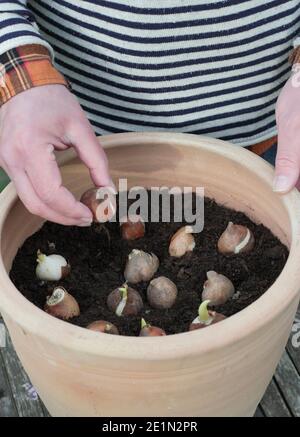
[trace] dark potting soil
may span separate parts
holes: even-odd
[[[173,258],[168,255],[168,248],[171,236],[185,223],[146,223],[146,232],[143,238],[133,241],[121,240],[119,223],[107,223],[104,228],[96,224],[89,228],[75,227],[67,227],[48,222],[36,233],[27,239],[16,255],[10,274],[11,280],[24,296],[40,308],[44,307],[46,299],[56,285],[62,285],[77,299],[81,312],[80,316],[72,319],[68,322],[84,327],[96,320],[102,319],[114,323],[122,335],[135,336],[139,334],[141,317],[151,324],[163,328],[169,335],[187,331],[191,321],[196,317],[201,298],[201,294],[207,271],[214,270],[227,276],[234,283],[236,294],[224,305],[217,310],[228,317],[243,309],[259,298],[274,282],[282,270],[289,252],[270,231],[262,225],[256,225],[242,213],[234,211],[217,204],[209,199],[205,199],[204,212],[205,216],[204,229],[201,233],[195,234],[196,246],[194,250],[181,258]],[[127,257],[133,248],[155,253],[161,262],[155,277],[163,275],[172,280],[178,286],[178,297],[174,306],[167,310],[152,309],[147,302],[146,291],[148,283],[140,283],[133,286],[141,295],[144,303],[144,308],[138,317],[118,317],[107,308],[106,302],[108,294],[114,289],[121,286],[124,282],[123,272]],[[231,256],[224,256],[218,253],[216,246],[219,237],[226,227],[229,221],[248,226],[253,232],[255,239],[255,247],[250,253]],[[71,274],[58,283],[41,282],[35,277],[36,255],[38,249],[47,254],[56,253],[63,255],[71,264]]]

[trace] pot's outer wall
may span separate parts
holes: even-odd
[[[182,134],[120,134],[102,138],[101,142],[107,149],[113,178],[127,177],[130,185],[157,186],[161,185],[204,186],[206,194],[227,205],[245,211],[251,218],[268,226],[282,241],[290,246],[290,255],[282,274],[268,291],[257,301],[244,310],[221,323],[203,330],[160,338],[137,338],[103,335],[65,323],[48,315],[27,301],[14,287],[7,275],[16,252],[24,240],[42,224],[40,219],[28,213],[17,199],[12,184],[1,195],[0,225],[1,233],[0,291],[0,307],[18,355],[47,408],[53,416],[252,416],[274,372],[288,338],[299,300],[300,270],[298,266],[300,254],[299,236],[300,199],[296,191],[280,197],[272,192],[273,171],[270,166],[249,152],[214,139]],[[65,183],[77,197],[91,184],[87,170],[75,160],[64,166],[63,175]]]

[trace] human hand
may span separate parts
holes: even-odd
[[[88,226],[92,220],[92,215],[89,209],[78,201],[74,197],[62,184],[62,178],[54,154],[54,150],[64,150],[70,147],[74,147],[79,157],[89,169],[92,180],[96,186],[112,186],[109,174],[106,155],[99,144],[90,124],[76,98],[64,85],[46,85],[30,89],[15,96],[2,106],[0,113],[0,165],[6,172],[14,183],[20,198],[30,212],[51,221],[66,225]]]
[[[278,131],[278,147],[275,168],[274,191],[281,193],[286,193],[296,186],[299,190],[300,186],[300,181],[299,177],[300,173],[300,74],[296,70],[287,82],[281,92],[277,101],[276,110],[276,116]]]

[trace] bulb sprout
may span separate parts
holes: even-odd
[[[204,300],[200,305],[198,310],[199,318],[200,322],[204,322],[204,323],[208,321],[211,317],[209,314],[207,307],[209,305],[210,301],[211,300]]]
[[[119,290],[121,294],[122,299],[127,299],[128,291],[128,286],[125,282],[124,286],[119,288]]]
[[[119,289],[121,296],[121,300],[118,305],[115,312],[118,317],[122,316],[123,312],[127,302],[128,292],[128,288],[127,284],[124,284],[124,286],[120,288]]]
[[[46,255],[41,252],[39,248],[37,252],[37,260],[36,258],[37,263],[40,263],[44,261],[46,257]]]
[[[141,320],[141,329],[142,329],[149,326],[149,325],[145,320],[143,317]]]
[[[121,287],[116,288],[107,296],[107,305],[109,309],[119,316],[136,316],[141,310],[143,306],[143,301],[139,293],[134,289],[130,287],[126,283]]]

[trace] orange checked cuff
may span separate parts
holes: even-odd
[[[297,46],[297,47],[293,49],[289,57],[289,61],[292,65],[300,63],[300,46]]]
[[[0,106],[7,102],[11,98],[21,92],[37,86],[52,84],[61,84],[69,86],[68,82],[60,72],[53,67],[50,54],[46,47],[36,44],[30,44],[11,49],[0,56]]]
[[[258,155],[262,155],[274,145],[277,143],[277,136],[274,136],[274,137],[248,147],[251,151]]]

